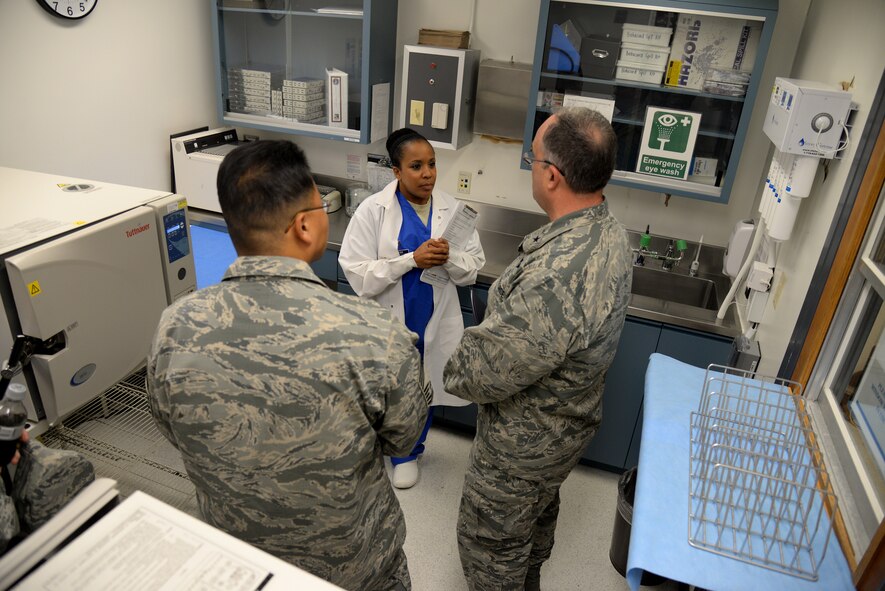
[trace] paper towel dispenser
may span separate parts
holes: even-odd
[[[528,64],[488,59],[480,62],[477,84],[476,104],[473,129],[474,133],[522,141],[525,128],[531,84],[532,66]]]
[[[752,219],[748,219],[738,221],[732,231],[727,248],[724,254],[723,267],[723,273],[731,277],[735,277],[740,269],[747,255],[756,228]]]

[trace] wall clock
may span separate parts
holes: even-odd
[[[90,14],[94,9],[98,0],[37,0],[37,3],[52,15],[68,20],[76,20],[84,18]]]

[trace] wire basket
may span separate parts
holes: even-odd
[[[837,503],[805,412],[800,402],[801,385],[795,382],[762,376],[734,368],[712,365],[707,370],[698,413],[691,413],[691,444],[689,500],[689,545],[775,571],[810,580],[817,580],[818,569],[827,551],[832,525],[827,511],[836,512]]]

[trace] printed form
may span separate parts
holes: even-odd
[[[53,591],[87,590],[94,591],[126,589],[130,591],[251,591],[298,588],[305,590],[327,591],[339,588],[232,537],[137,490],[125,502],[105,516],[33,573],[24,579],[17,588]]]
[[[467,244],[474,232],[478,216],[478,212],[463,202],[459,202],[454,215],[440,238],[447,240],[451,249],[465,250]],[[421,275],[421,281],[440,287],[444,286],[449,280],[449,275],[441,265],[424,270]]]

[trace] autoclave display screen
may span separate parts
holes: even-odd
[[[178,210],[164,215],[164,227],[166,235],[166,241],[168,253],[168,259],[170,264],[191,253],[188,239],[186,219],[184,210]]]

